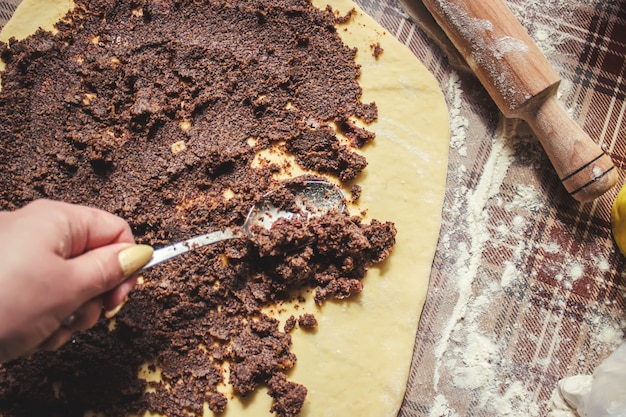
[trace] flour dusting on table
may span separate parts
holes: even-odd
[[[440,244],[445,250],[445,273],[449,278],[452,302],[448,320],[435,345],[435,401],[430,410],[430,416],[492,415],[516,417],[545,415],[546,410],[553,417],[572,417],[566,406],[559,408],[553,400],[541,400],[535,379],[544,383],[556,361],[552,353],[560,347],[588,340],[592,350],[601,355],[623,341],[622,326],[601,316],[595,306],[587,306],[579,321],[588,323],[589,333],[580,338],[565,331],[565,323],[573,318],[570,305],[591,272],[578,253],[572,253],[558,236],[540,241],[533,239],[535,224],[533,220],[538,214],[555,209],[549,195],[534,181],[526,181],[507,189],[503,189],[507,175],[514,175],[517,164],[540,170],[547,162],[546,156],[527,126],[517,121],[506,121],[488,138],[468,138],[471,121],[464,106],[469,100],[456,73],[452,73],[444,89],[448,100],[451,122],[451,150],[461,162],[449,166],[449,181],[452,185],[444,211],[444,218],[453,219],[455,226],[441,235]],[[538,315],[536,327],[502,329],[494,326],[493,305],[510,302],[510,309],[519,309],[518,315]],[[522,21],[527,16],[535,17],[550,8],[550,16],[558,11],[564,20],[574,15],[570,0],[533,0],[523,2],[523,9],[512,9]],[[565,34],[556,35],[538,19],[534,19],[529,31],[549,59],[567,39]],[[468,187],[466,176],[474,163],[467,140],[479,140],[490,150],[481,173],[472,187]],[[554,278],[555,287],[541,287],[532,280],[539,272],[524,270],[531,257],[543,258],[543,273]],[[607,272],[612,268],[605,249],[599,248],[597,252],[583,254],[593,261],[599,271]],[[487,253],[501,253],[501,273],[496,277],[481,266]],[[545,296],[545,304],[531,305],[524,299],[529,292],[553,291]],[[518,350],[519,354],[529,358],[528,364],[511,360],[512,350]],[[570,368],[586,365],[586,361],[597,358],[577,357]],[[573,88],[572,84],[565,79],[561,89]],[[591,5],[592,1],[578,1],[576,6]]]

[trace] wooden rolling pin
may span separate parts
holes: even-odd
[[[509,118],[521,118],[529,124],[543,147],[567,191],[576,199],[582,202],[593,200],[607,191],[616,183],[618,174],[609,156],[570,117],[555,96],[561,79],[529,35],[502,0],[423,0],[424,4],[462,55],[505,116]]]

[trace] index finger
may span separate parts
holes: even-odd
[[[77,256],[87,251],[107,245],[119,243],[134,243],[134,238],[130,227],[124,219],[106,211],[91,207],[80,205],[48,200],[37,200],[24,208],[30,211],[38,212],[45,218],[49,219],[56,223],[62,232],[62,242],[59,254],[65,258]]]
[[[134,243],[134,238],[130,227],[124,219],[103,210],[85,206],[73,205],[67,205],[68,214],[72,215],[72,220],[69,224],[70,230],[71,242],[70,246],[71,250],[70,256],[75,256],[90,250],[111,244],[122,243]]]

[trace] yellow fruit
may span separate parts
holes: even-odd
[[[626,184],[623,185],[614,202],[612,208],[612,217],[611,222],[613,237],[621,253],[626,255]]]

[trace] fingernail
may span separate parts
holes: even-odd
[[[124,305],[126,301],[126,297],[121,303],[111,310],[107,311],[105,311],[104,315],[106,319],[110,319],[117,315]]]
[[[144,266],[151,258],[154,250],[151,246],[145,245],[135,245],[122,250],[118,255],[118,259],[124,276],[127,278]]]

